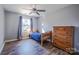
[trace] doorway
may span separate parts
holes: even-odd
[[[31,22],[30,18],[25,19],[27,18],[22,18],[22,39],[24,39],[29,38],[29,34],[31,29]]]

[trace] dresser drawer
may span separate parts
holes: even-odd
[[[64,28],[54,28],[54,31],[55,33],[66,34],[66,32]]]
[[[54,34],[53,39],[57,39],[62,41],[65,42],[71,42],[72,41],[72,37],[70,36],[63,36],[59,35],[55,35]]]
[[[57,33],[63,35],[72,35],[74,31],[74,29],[72,28],[64,28],[58,27],[60,28],[54,28],[54,33]]]
[[[65,51],[66,47],[66,46],[60,42],[59,41],[55,41],[54,40],[53,45],[61,49],[64,49]]]
[[[70,52],[70,50],[72,47],[66,45],[59,42],[53,42],[53,45],[57,47],[66,51],[66,52]]]
[[[73,35],[73,32],[69,31],[63,31],[55,30],[54,33],[64,35],[69,35],[67,36],[72,35]]]
[[[52,42],[59,44],[57,43],[59,43],[67,47],[72,47],[72,43],[67,41],[64,41],[56,39]]]

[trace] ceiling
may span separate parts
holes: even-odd
[[[24,10],[23,8],[28,9],[32,9],[33,8],[33,4],[4,4],[3,6],[6,11],[15,12],[19,13],[24,14],[28,13],[29,11]],[[54,12],[59,9],[69,6],[69,4],[37,4],[36,7],[38,9],[43,9],[47,11],[45,13],[47,14],[53,12]],[[39,13],[43,14],[43,12],[41,12]]]

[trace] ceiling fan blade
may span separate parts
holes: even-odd
[[[47,10],[36,10],[40,12],[45,12]]]
[[[36,13],[39,15],[40,15],[37,11]]]

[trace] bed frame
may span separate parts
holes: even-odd
[[[52,37],[52,31],[50,31],[48,32],[42,33],[41,36],[41,46],[43,46],[43,42],[48,40],[49,39],[53,38]]]

